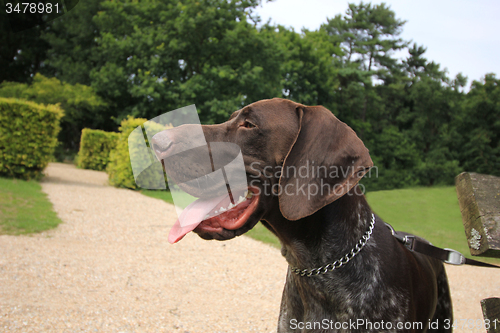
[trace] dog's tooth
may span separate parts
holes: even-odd
[[[250,191],[249,190],[245,197],[248,199],[252,198],[253,193]]]
[[[217,209],[214,213],[215,214],[219,213],[218,212]]]
[[[242,203],[245,199],[245,197],[241,196],[239,196],[239,198],[238,203]]]
[[[231,202],[228,207],[228,210],[236,206],[234,203],[234,206]]]
[[[220,210],[219,210],[221,213],[226,211],[227,210],[223,207],[220,207]]]

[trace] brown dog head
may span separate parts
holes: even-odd
[[[229,239],[248,231],[269,212],[277,209],[277,203],[283,216],[289,220],[297,220],[310,215],[344,195],[358,182],[373,164],[366,148],[352,129],[338,119],[326,108],[319,106],[310,107],[283,99],[261,100],[234,112],[228,121],[223,124],[202,126],[205,138],[209,145],[222,142],[235,144],[240,147],[249,184],[250,198],[240,205],[230,207],[228,212],[199,221],[194,231],[204,238]],[[179,128],[160,132],[153,139],[153,145],[169,147],[164,151],[175,151],[176,146],[189,139],[190,135],[189,127]],[[197,163],[191,162],[177,166],[185,171]],[[199,154],[194,154],[191,158],[183,157],[184,161],[196,160]],[[179,231],[176,239],[182,238],[185,233]],[[156,151],[160,157],[164,153]],[[172,163],[172,170],[177,167]]]

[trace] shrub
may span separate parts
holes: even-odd
[[[85,128],[82,132],[80,143],[80,148],[77,159],[77,165],[81,168],[102,171],[106,169],[109,159],[110,152],[115,148],[119,134],[114,132],[107,132],[100,130],[96,130]]]
[[[106,129],[111,129],[114,125],[110,119],[109,114],[104,114],[110,110],[105,101],[97,95],[91,87],[79,84],[72,85],[68,83],[59,81],[57,78],[48,78],[38,73],[34,76],[31,84],[3,81],[0,85],[0,97],[25,99],[36,103],[51,104],[60,103],[61,107],[64,111],[64,116],[61,120],[59,138],[60,143],[64,149],[57,149],[56,153],[60,159],[66,154],[68,150],[77,153],[81,130],[86,127]]]
[[[0,175],[25,179],[39,179],[43,176],[42,172],[52,158],[55,146],[57,145],[57,135],[60,129],[60,120],[63,115],[63,112],[58,105],[45,105],[18,99],[0,97]]]
[[[133,159],[137,166],[144,170],[140,173],[140,180],[141,187],[153,189],[158,188],[158,184],[164,184],[165,181],[163,172],[158,170],[158,163],[151,165],[151,159],[153,156],[148,153],[148,150],[144,149],[148,143],[141,130],[134,131],[138,126],[140,129],[147,120],[140,118],[134,118],[130,116],[121,122],[120,131],[115,149],[111,151],[109,158],[108,166],[106,170],[108,174],[110,184],[119,187],[134,189],[139,188],[134,178],[129,151],[133,154]],[[168,127],[157,124],[151,124],[156,133]],[[129,150],[129,142],[134,145]]]

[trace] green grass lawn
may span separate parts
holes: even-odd
[[[174,200],[176,205],[183,208],[187,207],[190,203],[194,202],[197,198],[190,195],[184,192],[177,190],[175,193],[175,198],[173,197],[172,192],[163,190],[141,190],[141,193],[154,198],[161,199],[169,203],[174,204]]]
[[[169,191],[159,190],[141,190],[140,192],[145,195],[150,197],[163,200],[171,204],[174,204],[173,201],[172,197]]]
[[[266,228],[263,224],[259,222],[257,225],[245,234],[246,235],[250,237],[263,242],[271,245],[279,249],[281,248],[281,246],[280,242],[277,237]]]
[[[500,264],[500,259],[496,259],[472,257],[469,251],[457,198],[455,187],[447,187],[417,188],[371,192],[367,194],[367,199],[373,211],[397,230],[409,232],[424,238],[439,247],[455,249],[468,257],[493,263]],[[280,248],[278,239],[260,223],[245,235]],[[158,191],[142,190],[143,194],[173,203],[170,194],[164,191]]]
[[[53,210],[52,204],[48,199],[46,194],[42,192],[40,184],[34,181],[27,181],[12,179],[0,178],[0,234],[7,234],[14,235],[34,233],[43,231],[54,228],[62,222]]]
[[[452,248],[465,254],[469,252],[455,188],[451,186],[448,187],[418,188],[372,192],[367,194],[367,199],[373,211],[390,224],[397,230],[405,231],[422,237],[426,239],[437,246],[442,247]]]

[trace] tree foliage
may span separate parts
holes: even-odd
[[[472,171],[500,176],[500,79],[497,79],[495,75],[491,73],[486,75],[481,82],[475,81],[473,82],[462,109],[457,120],[457,130],[461,135],[456,139],[458,144],[455,148],[457,153],[460,164],[467,171]]]
[[[38,26],[31,29],[19,32],[15,32],[10,29],[8,16],[3,7],[0,11],[0,83],[4,81],[29,82],[32,76],[43,69],[43,61],[46,57],[47,51],[51,45],[41,38],[43,28]]]
[[[251,9],[257,5],[258,1],[192,0],[182,2],[172,1],[98,1],[92,0],[70,12],[53,25],[44,38],[54,47],[49,51],[50,59],[49,63],[57,76],[74,83],[90,84],[116,110],[120,110],[116,117],[117,123],[128,115],[150,118],[183,105],[196,104],[204,122],[218,122],[224,120],[230,112],[252,101],[280,95],[280,78],[275,74],[280,72],[280,54],[272,35],[261,32],[246,19],[253,17]]]
[[[491,73],[480,82],[473,82],[468,93],[464,92],[468,79],[460,74],[451,79],[438,63],[426,59],[426,48],[400,38],[404,23],[388,5],[366,3],[350,4],[345,14],[332,17],[317,30],[297,32],[285,27],[262,24],[253,11],[260,0],[188,0],[181,2],[170,0],[88,0],[78,4],[74,9],[43,27],[33,37],[40,47],[29,56],[24,45],[30,41],[8,42],[0,51],[10,57],[8,76],[12,81],[30,82],[35,69],[60,80],[35,77],[33,85],[4,83],[0,91],[40,102],[60,101],[67,114],[63,120],[60,138],[67,147],[73,147],[80,136],[75,132],[85,127],[116,131],[120,121],[130,116],[150,119],[163,113],[190,104],[196,104],[202,123],[224,122],[231,112],[245,105],[264,98],[283,97],[308,105],[323,105],[354,129],[366,144],[378,169],[378,177],[367,178],[365,182],[369,189],[384,189],[417,185],[451,184],[461,170],[498,174],[500,169],[499,132],[499,80]],[[407,50],[407,56],[397,56]]]

